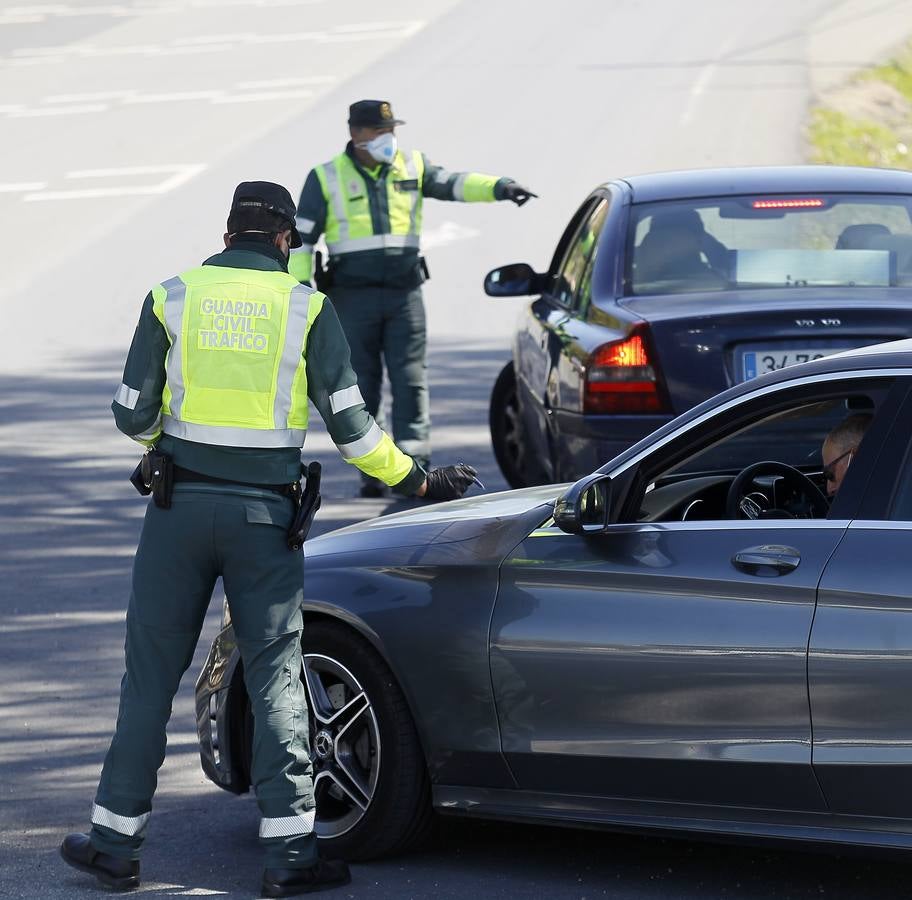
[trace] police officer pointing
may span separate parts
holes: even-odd
[[[399,150],[394,128],[405,123],[395,117],[387,101],[363,100],[350,105],[348,121],[351,139],[343,152],[330,161],[309,171],[297,209],[297,226],[304,244],[292,253],[288,271],[307,284],[315,275],[318,288],[330,290],[352,350],[352,361],[368,412],[379,415],[384,361],[390,382],[392,397],[392,433],[397,445],[427,467],[431,454],[427,379],[425,313],[420,286],[428,274],[419,252],[423,198],[472,202],[511,200],[520,206],[535,195],[509,178],[473,173],[452,172],[432,164],[422,152]],[[313,249],[322,234],[329,253],[329,272],[314,271]],[[366,477],[361,494],[376,497],[385,492],[378,480]]]
[[[394,445],[366,410],[349,359],[349,348],[332,305],[325,295],[300,284],[287,270],[288,251],[298,243],[293,200],[285,188],[266,181],[239,184],[229,214],[225,249],[199,266],[156,285],[146,298],[113,407],[117,428],[154,449],[148,483],[154,487],[134,563],[126,630],[126,667],[115,734],[107,754],[91,815],[91,834],[68,834],[60,849],[65,861],[119,890],[138,887],[140,850],[165,749],[165,730],[179,681],[191,660],[216,579],[222,577],[254,713],[252,776],[262,817],[259,832],[266,859],[261,891],[268,896],[292,896],[346,884],[350,877],[345,862],[318,859],[305,692],[300,681],[303,583],[302,557],[290,551],[287,536],[300,495],[301,449],[308,423],[308,401],[314,403],[345,461],[400,492],[440,500],[462,496],[475,472],[466,465],[426,471]]]

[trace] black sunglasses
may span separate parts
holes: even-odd
[[[833,482],[837,479],[834,470],[837,463],[844,458],[856,452],[857,448],[853,447],[831,461],[831,463],[823,468],[823,476],[827,482]]]

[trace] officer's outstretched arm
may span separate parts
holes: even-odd
[[[153,444],[161,434],[162,393],[165,385],[165,360],[170,345],[166,332],[153,310],[153,293],[149,293],[145,299],[124,369],[122,383],[116,392],[111,406],[118,429],[135,440],[147,446]]]
[[[453,172],[432,163],[424,156],[424,175],[422,185],[423,196],[446,201],[473,202],[490,202],[505,199],[507,186],[513,183],[511,178],[472,172]]]

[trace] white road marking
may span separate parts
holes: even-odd
[[[221,96],[224,92],[220,90],[199,90],[152,94],[136,94],[125,99],[126,104],[168,103],[179,101],[204,100],[213,100]]]
[[[14,24],[32,24],[44,22],[45,17],[40,15],[28,15],[18,16],[14,14],[4,13],[0,15],[0,26]]]
[[[437,227],[423,232],[421,242],[423,249],[444,246],[461,241],[475,238],[480,236],[481,232],[449,220]]]
[[[273,79],[256,81],[248,81],[239,83],[236,87],[242,90],[250,89],[252,90],[287,87],[311,84],[329,84],[334,83],[337,79],[332,76],[311,76],[313,77],[290,78]]]
[[[229,94],[216,98],[212,102],[216,104],[225,104],[249,102],[262,102],[274,100],[313,97],[314,91],[304,88],[297,89],[241,93]]]
[[[7,114],[12,118],[24,118],[82,114],[104,112],[110,108],[107,104],[96,103],[92,104],[79,104],[16,110]]]
[[[691,121],[699,99],[718,67],[717,63],[713,62],[703,67],[689,92],[686,104],[680,118],[680,124],[685,125]]]
[[[52,65],[61,64],[65,62],[64,56],[48,56],[46,57],[27,57],[10,59],[6,60],[6,64],[12,66]]]
[[[58,103],[77,103],[112,100],[123,99],[137,93],[133,90],[114,90],[110,91],[51,95],[42,99],[42,102],[51,104]]]
[[[688,125],[693,117],[700,99],[716,72],[720,63],[730,50],[734,42],[733,36],[729,34],[719,46],[713,61],[702,68],[688,94],[687,100],[679,121],[681,125]]]
[[[143,94],[137,89],[126,89],[94,92],[52,95],[42,98],[39,106],[30,108],[17,104],[0,105],[0,116],[21,118],[96,113],[134,105],[180,102],[207,102],[217,104],[256,102],[304,98],[313,96],[316,91],[303,85],[312,84],[316,86],[336,83],[336,79],[330,76],[315,76],[311,78],[297,78],[242,82],[231,88],[224,88]]]
[[[46,186],[46,182],[24,182],[22,183],[0,183],[0,193],[29,192],[43,190]]]
[[[206,168],[205,164],[172,164],[81,170],[68,172],[65,177],[74,180],[103,178],[116,178],[126,176],[166,174],[170,176],[157,183],[147,184],[121,185],[110,187],[58,190],[44,190],[27,194],[22,198],[25,202],[93,199],[130,196],[150,196],[164,194],[182,185],[200,173]]]
[[[183,2],[162,3],[155,6],[143,3],[84,6],[61,4],[12,7],[0,12],[0,25],[41,23],[49,18],[88,17],[99,17],[122,18],[172,14],[197,9],[236,7],[270,8],[277,7],[301,7],[313,5],[324,0],[183,0]]]
[[[355,23],[323,31],[259,34],[254,33],[202,35],[189,38],[177,37],[168,45],[153,44],[124,46],[98,46],[91,44],[73,44],[49,47],[16,48],[7,62],[23,64],[20,60],[29,60],[29,65],[64,58],[97,58],[117,56],[157,56],[201,52],[219,52],[235,50],[238,46],[283,43],[339,43],[389,39],[407,39],[418,33],[426,24],[420,20],[386,21],[367,23]]]
[[[248,42],[256,36],[252,31],[242,33],[207,35],[176,38],[173,43],[177,46],[181,46],[190,45],[195,46],[216,43],[239,43]]]

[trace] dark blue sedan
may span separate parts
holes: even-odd
[[[511,487],[572,480],[590,472],[677,415],[726,388],[762,374],[847,349],[912,335],[912,173],[864,168],[800,166],[684,171],[617,179],[595,189],[576,212],[560,240],[547,273],[537,273],[527,264],[507,265],[488,274],[484,290],[493,297],[535,295],[516,334],[512,361],[502,370],[491,395],[490,424],[496,457]]]

